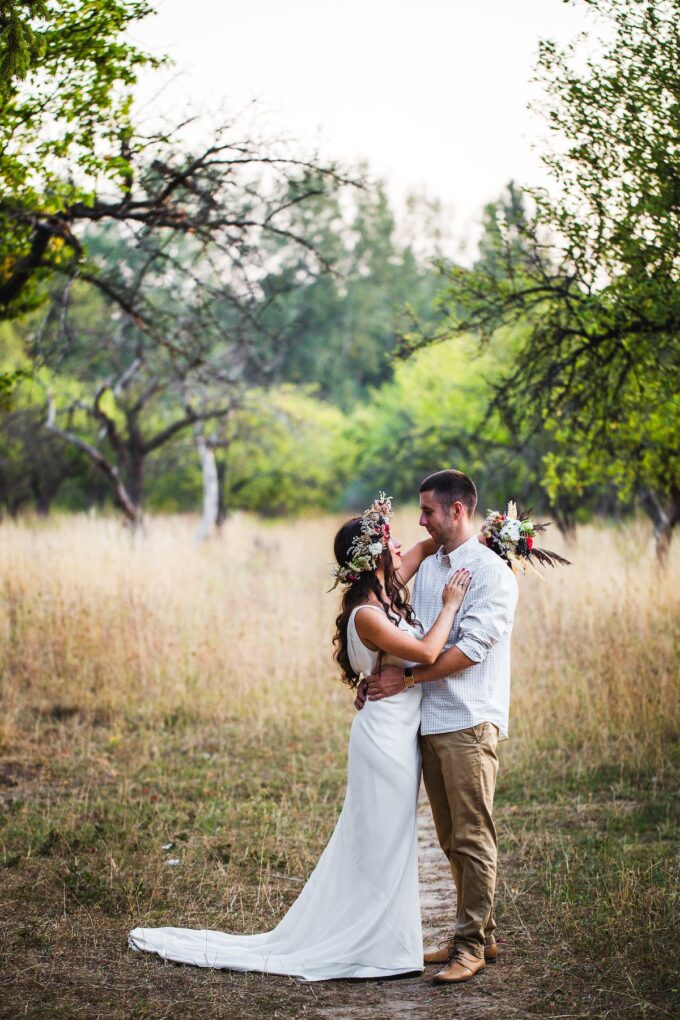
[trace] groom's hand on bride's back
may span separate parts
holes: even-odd
[[[380,672],[373,673],[365,680],[368,690],[368,701],[374,701],[393,696],[404,690],[404,673],[401,667],[387,665],[382,668]]]
[[[354,705],[357,710],[361,710],[365,703],[368,692],[367,682],[363,679],[356,689],[356,697],[354,703]]]

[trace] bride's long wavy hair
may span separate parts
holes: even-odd
[[[347,633],[348,622],[353,609],[358,605],[367,601],[372,592],[383,607],[388,618],[397,625],[401,617],[411,624],[415,621],[414,611],[409,601],[409,592],[393,568],[391,553],[387,547],[379,557],[377,567],[383,567],[384,585],[380,584],[375,570],[362,572],[355,581],[347,585],[343,593],[340,612],[336,619],[336,632],[333,639],[335,649],[333,657],[341,668],[343,681],[353,689],[358,685],[359,675],[353,669],[349,659]],[[361,532],[362,517],[355,517],[343,524],[335,536],[334,553],[338,565],[343,566],[348,562],[353,541]],[[379,662],[383,658],[380,652]]]

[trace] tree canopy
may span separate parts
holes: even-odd
[[[554,445],[546,455],[546,482],[555,496],[560,490],[582,493],[594,478],[612,480],[624,500],[635,492],[656,522],[662,555],[673,525],[680,519],[680,470],[677,456],[678,394],[680,387],[680,169],[677,146],[680,135],[680,3],[676,0],[582,0],[599,16],[607,35],[596,54],[582,61],[578,42],[562,51],[553,42],[542,42],[537,70],[546,95],[542,109],[553,143],[544,160],[554,182],[551,191],[529,190],[523,208],[513,202],[496,212],[496,250],[493,258],[481,259],[473,269],[451,266],[441,303],[447,320],[435,335],[419,332],[405,336],[401,349],[404,356],[427,343],[472,331],[485,342],[500,329],[521,324],[528,328],[514,363],[497,385],[493,406],[523,436],[549,431]]]
[[[131,182],[132,90],[140,68],[160,62],[126,39],[127,27],[153,11],[149,4],[135,0],[48,0],[44,3],[10,2],[2,5],[3,38],[0,61],[4,74],[0,99],[0,312],[9,317],[32,305],[40,298],[40,283],[53,271],[81,257],[82,245],[76,227],[78,221],[100,219],[104,213],[96,197],[109,189],[122,196],[129,195]]]
[[[488,504],[511,496],[550,512],[565,531],[589,511],[629,510],[636,498],[655,521],[661,555],[680,516],[680,482],[677,456],[680,191],[676,138],[680,137],[680,0],[585,0],[605,37],[561,49],[543,41],[537,68],[550,144],[544,158],[553,182],[547,191],[512,184],[484,210],[479,253],[472,267],[442,262],[438,241],[444,227],[437,204],[411,200],[408,213],[420,236],[413,244],[382,183],[252,135],[236,121],[214,126],[203,146],[187,146],[183,124],[146,134],[136,125],[132,97],[139,70],[160,62],[131,43],[128,28],[152,9],[132,0],[68,0],[64,3],[0,0],[0,313],[5,354],[0,361],[0,504],[14,513],[31,499],[41,513],[56,499],[76,508],[114,499],[131,520],[140,520],[144,502],[157,509],[194,509],[203,489],[204,531],[224,512],[243,505],[266,514],[363,504],[379,486],[404,499],[415,494],[420,477],[448,462],[473,473]]]

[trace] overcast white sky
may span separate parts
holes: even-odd
[[[139,94],[149,109],[171,116],[188,108],[237,110],[258,98],[263,119],[275,134],[285,133],[308,146],[320,141],[322,153],[344,160],[367,160],[373,173],[385,179],[397,203],[410,189],[422,190],[452,207],[454,231],[460,241],[471,231],[484,203],[495,197],[510,178],[526,184],[544,180],[537,153],[531,150],[543,131],[540,120],[527,111],[527,102],[540,94],[530,80],[541,36],[566,42],[589,24],[584,4],[568,5],[561,0],[370,0],[238,0],[161,0],[158,14],[135,29],[134,38],[148,48],[173,57],[175,80],[155,99],[159,72],[142,84]]]

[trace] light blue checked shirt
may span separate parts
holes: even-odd
[[[442,606],[441,592],[446,582],[455,570],[464,567],[471,571],[472,580],[454,620],[445,649],[456,646],[476,664],[451,677],[423,683],[421,731],[423,735],[456,731],[487,722],[497,724],[502,738],[507,738],[510,690],[510,645],[518,588],[514,574],[504,561],[474,536],[447,555],[441,548],[421,564],[416,576],[412,599],[415,612],[426,631],[432,626]]]

